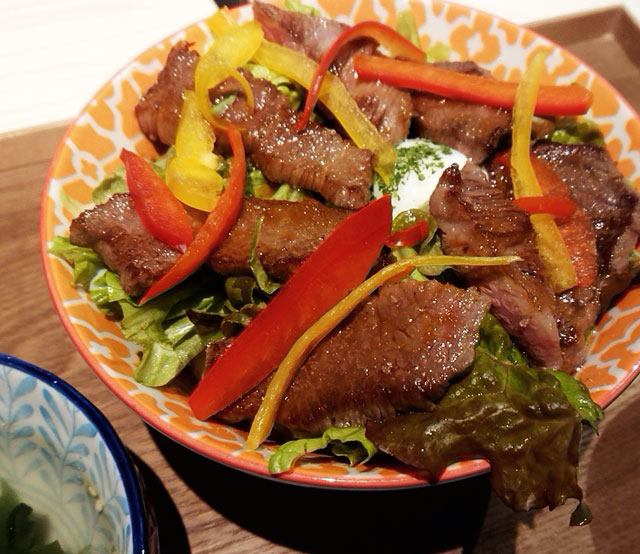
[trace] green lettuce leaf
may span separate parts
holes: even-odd
[[[128,191],[125,175],[124,166],[119,168],[106,175],[92,191],[92,201],[96,204],[101,204],[107,201],[113,194]],[[174,150],[172,146],[167,152],[150,163],[155,172],[164,180],[166,172],[166,167],[169,160],[173,155]]]
[[[317,9],[311,6],[302,3],[297,0],[285,0],[284,4],[284,8],[287,10],[306,14],[318,16],[322,16],[322,13]]]
[[[50,251],[73,265],[75,283],[84,287],[97,307],[111,317],[118,319],[124,337],[142,347],[141,360],[134,369],[134,379],[149,386],[162,386],[174,378],[210,341],[223,338],[222,324],[203,333],[199,333],[195,323],[189,317],[189,311],[209,312],[224,316],[233,311],[225,305],[227,298],[221,287],[212,286],[212,273],[205,268],[193,275],[176,287],[140,306],[123,290],[118,275],[105,269],[97,255],[91,249],[74,246],[65,237],[55,237]],[[215,294],[204,292],[218,289],[222,292]]]
[[[97,272],[104,267],[98,255],[89,248],[73,245],[67,238],[56,235],[47,251],[67,261],[73,268],[73,282],[82,286],[87,289],[90,281]]]
[[[280,283],[270,279],[260,260],[256,250],[259,232],[263,221],[263,216],[260,216],[255,225],[252,235],[252,239],[250,247],[249,266],[258,286],[261,291],[268,295],[275,293],[280,287]]]
[[[427,62],[432,63],[437,62],[446,61],[450,58],[451,54],[451,49],[448,45],[441,42],[436,42],[436,43],[428,47],[426,51]]]
[[[363,427],[328,427],[320,437],[298,439],[287,442],[278,447],[271,456],[268,463],[268,468],[271,473],[280,473],[290,470],[295,464],[298,458],[306,454],[330,447],[334,455],[348,458],[351,466],[363,463],[370,459],[377,451],[373,443],[365,437]]]
[[[452,385],[433,412],[402,415],[382,423],[369,423],[366,433],[378,448],[413,466],[423,469],[434,480],[450,464],[463,459],[484,458],[491,463],[491,483],[496,494],[509,506],[518,511],[547,506],[554,508],[570,498],[582,499],[582,492],[577,482],[578,452],[582,427],[582,416],[568,399],[559,380],[548,370],[529,367],[525,359],[513,345],[508,335],[492,316],[488,316],[483,324],[474,362],[469,374]]]
[[[293,81],[282,75],[273,71],[265,66],[249,62],[245,66],[255,78],[261,78],[267,80],[277,88],[286,98],[291,108],[296,110],[301,106],[303,95],[303,89]]]
[[[299,201],[305,199],[305,193],[301,189],[293,187],[288,184],[281,184],[271,197],[273,199],[280,200],[295,201]]]
[[[407,9],[396,12],[396,21],[395,30],[417,47],[421,46],[416,22],[412,10]]]
[[[597,433],[597,422],[604,417],[604,413],[601,407],[591,399],[588,390],[584,384],[565,372],[549,369],[550,373],[558,380],[565,395],[580,415],[583,421],[587,422]]]
[[[590,119],[582,116],[577,117],[569,116],[556,118],[556,127],[549,137],[552,141],[564,143],[580,143],[591,144],[597,146],[604,146],[604,138],[600,129],[597,123]]]
[[[140,306],[131,299],[122,289],[117,275],[109,271],[105,271],[90,283],[89,292],[92,298],[100,308],[115,315],[121,314],[120,327],[124,337],[140,345],[142,349],[142,358],[135,368],[133,376],[135,380],[146,385],[155,387],[164,385],[172,379],[211,341],[222,337],[222,332],[219,328],[210,330],[205,334],[199,334],[195,325],[188,316],[189,309],[219,313],[224,313],[224,295],[203,296],[208,278],[201,272],[174,288]]]

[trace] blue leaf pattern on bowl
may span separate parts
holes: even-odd
[[[93,423],[62,394],[42,381],[11,367],[0,365],[0,477],[6,480],[22,499],[37,511],[49,515],[52,534],[68,552],[74,554],[88,546],[91,554],[128,554],[132,552],[131,524],[126,494],[113,458]]]

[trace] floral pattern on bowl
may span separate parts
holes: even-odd
[[[124,554],[149,552],[144,509],[140,486],[130,459],[112,427],[97,409],[73,388],[53,374],[5,354],[0,354],[0,476],[22,501],[31,506],[35,513],[48,516],[51,540],[58,540],[65,551],[70,553],[87,552],[94,554]]]

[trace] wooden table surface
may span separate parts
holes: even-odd
[[[637,551],[640,538],[640,519],[635,511],[640,494],[640,380],[636,380],[608,410],[599,436],[586,432],[579,478],[595,520],[589,526],[577,529],[567,526],[573,505],[525,514],[512,514],[490,491],[487,475],[442,485],[395,491],[339,491],[308,488],[262,479],[230,469],[181,447],[146,425],[137,415],[116,398],[93,373],[71,343],[57,317],[44,280],[39,253],[38,223],[40,196],[50,158],[65,127],[53,126],[0,137],[0,308],[0,351],[25,359],[58,374],[90,399],[110,420],[140,468],[158,520],[162,554],[200,554],[216,552],[408,552],[553,553],[557,552],[610,553]],[[619,77],[629,79],[629,70]]]

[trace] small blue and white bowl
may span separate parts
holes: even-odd
[[[16,358],[0,353],[0,492],[12,489],[20,500],[33,508],[34,512],[48,518],[48,539],[58,541],[65,552],[73,554],[83,551],[95,554],[147,554],[156,550],[156,544],[149,544],[151,539],[149,514],[145,508],[143,492],[135,469],[123,445],[110,424],[97,408],[71,386],[53,374]]]

